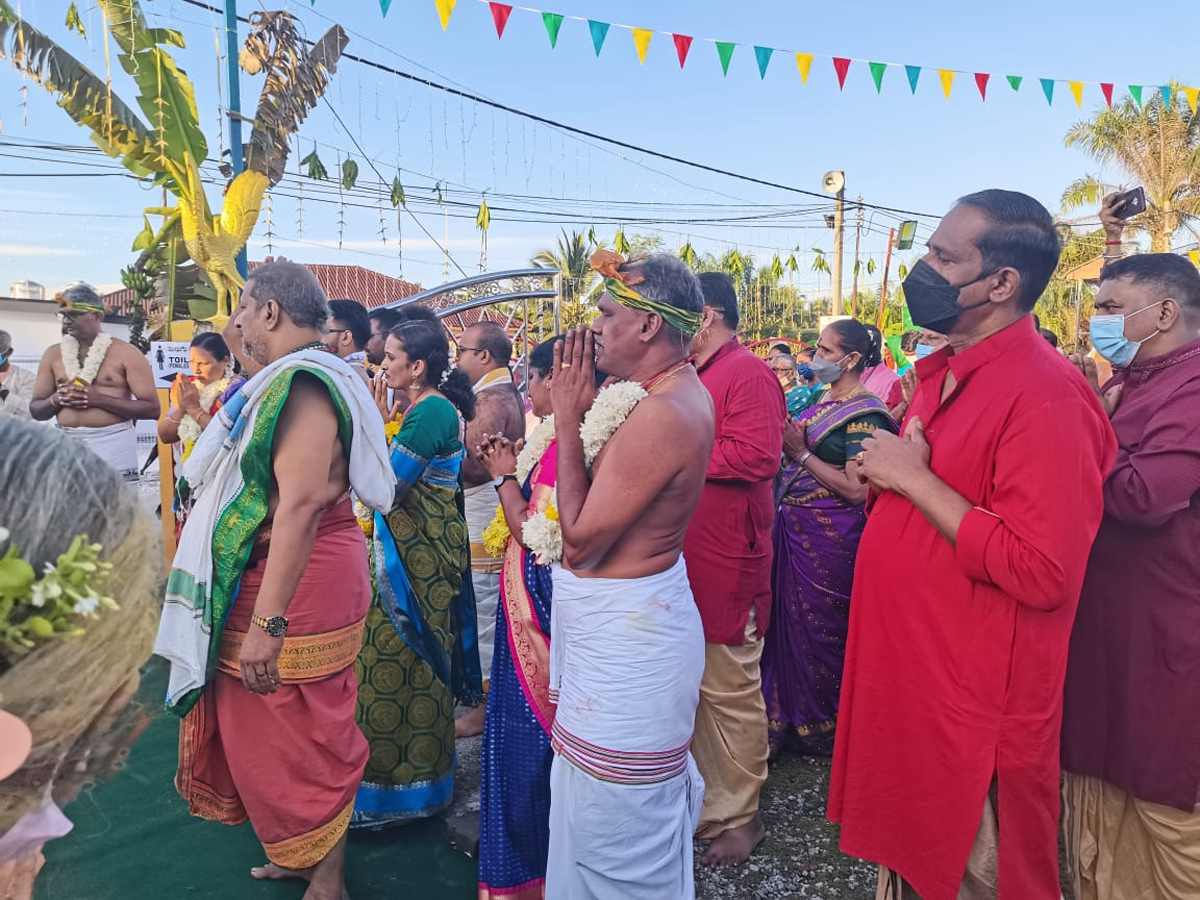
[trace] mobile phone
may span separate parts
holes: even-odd
[[[1121,220],[1126,220],[1145,211],[1146,207],[1146,201],[1144,188],[1140,186],[1124,192],[1117,195],[1113,202],[1114,215]]]

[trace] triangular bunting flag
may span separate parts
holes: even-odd
[[[877,93],[881,93],[881,86],[882,80],[887,68],[887,63],[877,62],[870,62],[869,66],[874,83],[876,87]]]
[[[673,38],[677,53],[681,69],[683,68],[691,45],[693,40],[691,36],[680,34],[673,34]]]
[[[906,65],[905,68],[912,93],[915,94],[916,91],[921,70],[921,66]]]
[[[730,42],[723,42],[717,41],[716,44],[722,66],[723,74],[727,75],[728,69],[732,55],[737,44]]]
[[[939,76],[945,97],[948,101],[950,98],[954,79],[956,73],[952,70],[939,70]]]
[[[1055,83],[1054,79],[1039,78],[1044,93],[1049,104],[1052,106]]]
[[[809,53],[801,53],[797,52],[796,57],[798,68],[802,81],[802,85],[806,85],[814,58],[814,55]]]
[[[1082,107],[1082,98],[1084,86],[1083,82],[1077,81],[1068,81],[1069,87],[1078,107]]]
[[[489,4],[497,33],[498,39],[502,39],[504,31],[512,11],[514,7],[501,3],[491,2]]]
[[[599,56],[603,45],[610,27],[609,23],[592,20],[588,21],[589,28],[593,42],[596,56]]]
[[[1185,87],[1183,91],[1188,101],[1189,106],[1193,115],[1197,113],[1197,104],[1200,97],[1200,88],[1190,87]]]
[[[1113,83],[1101,83],[1100,87],[1108,107],[1112,107],[1112,101],[1114,85]]]
[[[1021,85],[1023,81],[1023,76],[1009,76],[1005,76],[1011,88],[1015,91],[1019,91]]]
[[[852,60],[849,58],[833,57],[832,61],[836,71],[840,90],[844,87],[846,77]]]
[[[986,73],[975,73],[975,81],[982,100],[986,100],[986,94],[987,88],[990,78],[990,74]]]
[[[1130,85],[1128,89],[1131,95],[1134,99],[1139,109],[1143,108],[1143,87],[1140,85]]]
[[[386,17],[390,7],[392,0],[380,0],[380,3],[382,14]]]
[[[450,19],[456,4],[456,0],[435,0],[436,7],[443,30],[447,30]]]
[[[542,12],[543,20],[552,48],[556,47],[557,40],[560,28],[564,19],[564,15],[548,12]]]
[[[1172,98],[1172,87],[1164,85],[1159,87],[1160,94],[1162,97],[1166,111],[1170,111]]]
[[[765,78],[766,71],[773,54],[773,48],[758,46],[754,47],[756,59],[760,73],[760,79]]]
[[[652,30],[637,28],[631,28],[640,64],[644,64],[649,44],[653,34]]]
[[[1200,251],[1188,251],[1188,256],[1194,265],[1200,268]]]

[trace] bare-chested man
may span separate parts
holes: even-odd
[[[704,662],[704,635],[681,554],[687,525],[702,492],[714,437],[714,405],[687,358],[687,347],[701,320],[702,297],[696,277],[675,257],[659,255],[626,263],[621,256],[602,250],[591,262],[606,278],[598,317],[590,329],[574,329],[557,350],[552,388],[558,446],[558,511],[562,534],[562,567],[555,567],[551,649],[551,692],[558,704],[552,733],[551,816],[546,897],[672,900],[694,897],[692,835],[700,813],[704,785],[689,752]],[[611,389],[594,399],[594,367],[642,387],[646,394],[625,419]],[[617,428],[589,468],[585,454],[596,447],[590,429],[586,446],[579,429],[590,406],[593,418]]]
[[[368,507],[389,508],[396,483],[386,456],[383,423],[359,374],[320,343],[329,308],[315,277],[301,264],[277,262],[256,268],[231,319],[245,354],[265,367],[231,399],[205,431],[181,471],[191,508],[172,568],[156,652],[173,662],[167,703],[183,714],[177,787],[195,815],[234,825],[249,819],[270,863],[251,872],[256,879],[302,878],[308,882],[305,900],[343,900],[345,837],[369,750],[354,718],[357,684],[354,669],[371,595],[366,550],[350,504],[349,487]],[[211,640],[199,635],[211,623]]]
[[[509,371],[512,345],[505,331],[499,324],[485,320],[466,328],[458,338],[457,367],[472,380],[476,397],[476,417],[466,425],[465,447],[473,447],[485,443],[489,436],[500,435],[511,441],[524,438],[525,429],[524,408]],[[485,692],[489,685],[493,657],[497,609],[499,600],[501,559],[489,556],[484,548],[482,533],[494,518],[498,503],[492,477],[470,453],[463,463],[465,515],[471,547],[472,581],[476,600],[479,652]],[[456,722],[456,737],[466,737],[482,734],[486,705],[481,704]]]
[[[83,442],[130,481],[137,481],[139,472],[134,424],[138,419],[158,419],[160,408],[149,363],[136,348],[101,331],[105,307],[92,287],[79,283],[58,294],[63,339],[61,344],[47,349],[40,363],[29,409],[32,417],[38,420],[57,418],[58,427]]]

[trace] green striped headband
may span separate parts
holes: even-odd
[[[623,306],[644,312],[657,314],[666,322],[681,332],[692,335],[699,331],[702,323],[702,313],[685,310],[648,298],[620,280],[609,276],[604,281],[605,288],[614,299]]]

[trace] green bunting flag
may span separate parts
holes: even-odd
[[[556,47],[559,31],[565,17],[561,14],[542,12],[543,20],[552,48]]]
[[[918,66],[906,65],[905,68],[912,93],[915,95],[922,67]]]
[[[869,62],[869,66],[876,89],[877,93],[881,93],[882,80],[887,69],[887,63],[877,62]]]
[[[1052,106],[1055,83],[1056,82],[1052,79],[1041,78],[1043,79],[1039,79],[1044,93],[1046,97],[1048,104]]]
[[[386,17],[390,7],[392,0],[379,0],[382,14]]]
[[[1129,85],[1129,92],[1140,110],[1143,106],[1143,87],[1140,85]]]
[[[598,58],[610,27],[610,23],[589,20],[588,23],[596,55]]]
[[[1015,91],[1019,91],[1019,90],[1023,81],[1023,76],[1010,76],[1005,76],[1011,88]]]
[[[760,73],[760,79],[764,78],[773,53],[773,48],[757,46],[754,47],[756,59]]]
[[[718,51],[724,75],[727,75],[729,64],[736,45],[736,43],[716,41],[715,43]]]

